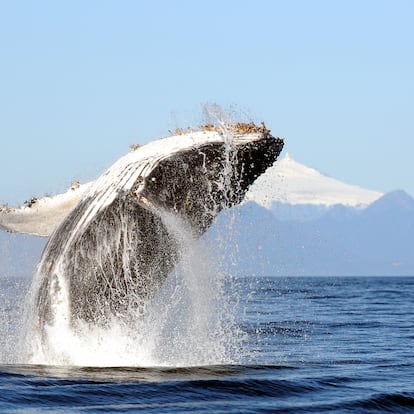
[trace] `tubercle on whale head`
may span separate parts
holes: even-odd
[[[192,133],[201,132],[205,133],[210,132],[216,132],[220,134],[224,134],[225,132],[233,134],[263,134],[263,137],[274,138],[271,134],[271,130],[267,128],[263,120],[260,124],[256,124],[253,122],[238,122],[223,124],[214,124],[212,123],[202,124],[198,126],[198,129],[190,126],[186,128],[182,128],[178,127],[173,130],[168,130],[169,134],[173,136],[185,136]],[[135,151],[140,149],[144,146],[140,144],[131,144],[130,147],[131,151]]]

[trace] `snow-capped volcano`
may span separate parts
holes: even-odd
[[[300,204],[327,206],[332,206],[338,204],[354,207],[365,207],[381,197],[383,194],[379,192],[365,189],[355,185],[347,184],[333,178],[324,175],[315,169],[306,166],[292,159],[290,155],[286,154],[284,158],[278,161],[261,176],[257,179],[250,189],[246,196],[246,201],[253,201],[267,208],[271,207],[273,203]]]

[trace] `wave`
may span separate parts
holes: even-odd
[[[184,410],[222,412],[228,411],[245,412],[393,412],[406,412],[414,408],[414,392],[400,392],[378,393],[374,388],[362,387],[356,377],[338,376],[326,376],[320,365],[309,372],[309,367],[278,365],[230,365],[177,368],[137,368],[133,367],[105,368],[34,366],[16,365],[0,367],[0,386],[7,384],[9,392],[0,395],[0,410],[15,408],[52,409],[95,412],[134,409],[162,412],[180,412]]]

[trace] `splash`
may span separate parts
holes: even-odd
[[[30,342],[26,344],[26,353],[20,363],[39,364],[91,366],[188,366],[230,364],[238,363],[242,360],[241,347],[244,337],[235,322],[234,310],[231,305],[235,294],[228,286],[228,275],[223,274],[213,262],[214,250],[206,240],[196,240],[192,232],[180,218],[166,211],[162,216],[163,221],[181,246],[181,258],[178,264],[156,296],[146,304],[145,309],[131,310],[120,317],[113,316],[104,326],[80,321],[75,324],[68,323],[68,287],[63,285],[52,302],[59,310],[54,323],[45,327],[45,333],[36,330],[30,332]],[[45,346],[45,335],[48,341]]]
[[[165,243],[174,242],[178,247],[178,263],[155,296],[144,303],[134,296],[134,289],[127,288],[138,281],[131,274],[130,257],[135,251],[134,227],[126,210],[117,210],[109,228],[101,229],[99,248],[95,256],[89,258],[88,263],[102,269],[104,273],[112,272],[106,283],[109,293],[100,295],[101,302],[93,305],[102,310],[98,323],[82,320],[71,320],[70,313],[71,292],[65,272],[67,268],[64,259],[55,264],[55,273],[48,286],[49,312],[55,316],[43,327],[31,316],[36,314],[35,307],[40,305],[35,298],[39,289],[44,289],[40,267],[33,286],[33,295],[29,305],[27,331],[23,341],[21,363],[38,364],[95,366],[189,366],[239,363],[242,357],[240,350],[243,337],[235,322],[234,293],[229,286],[230,275],[226,275],[215,265],[217,252],[205,239],[199,240],[183,217],[167,211],[161,211],[160,218],[167,231]],[[230,184],[234,179],[234,166],[237,161],[237,151],[232,144],[232,136],[221,124],[225,145],[225,153],[222,171],[213,184],[216,190],[225,194],[224,207],[231,206],[232,191],[239,191]],[[122,312],[108,312],[109,306],[108,296],[123,304]],[[111,264],[120,257],[123,264],[122,278],[117,275],[115,266],[103,266],[104,259]],[[111,249],[110,240],[117,240],[117,259]],[[85,247],[84,255],[90,254]]]
[[[25,296],[29,287],[29,281],[25,279],[1,273],[0,276],[0,337],[0,364],[7,364],[14,363],[16,359],[16,349],[19,339],[19,332],[22,328],[22,315],[24,311]]]
[[[231,273],[223,263],[223,238],[214,246],[201,237],[219,213],[241,202],[250,184],[272,164],[283,147],[283,140],[272,137],[263,123],[259,126],[252,123],[231,123],[215,105],[206,112],[212,124],[203,125],[200,131],[186,133],[181,130],[172,137],[153,142],[124,156],[96,180],[51,236],[40,261],[28,303],[25,328],[17,362],[35,364],[113,366],[186,366],[237,363],[241,361],[244,336],[237,328],[236,317],[238,300]],[[225,240],[229,239],[234,221],[230,219]]]

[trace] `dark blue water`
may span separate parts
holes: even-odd
[[[242,365],[174,368],[109,368],[26,366],[3,363],[0,367],[0,412],[124,412],[128,411],[157,412],[172,412],[251,413],[258,412],[331,413],[414,412],[414,278],[245,278],[238,281],[243,312],[238,317],[240,328],[249,335],[246,343],[246,361]],[[14,346],[7,343],[10,316],[17,308],[25,283],[3,280],[0,301],[4,331],[1,344],[8,353]]]

